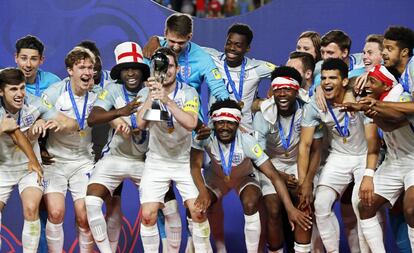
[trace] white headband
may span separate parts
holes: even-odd
[[[290,77],[276,77],[272,82],[272,86],[273,90],[278,89],[287,88],[291,88],[295,90],[299,90],[300,86],[298,82],[294,79]]]

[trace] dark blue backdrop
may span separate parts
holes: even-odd
[[[105,68],[110,69],[114,64],[113,48],[120,42],[131,40],[143,45],[152,34],[163,34],[164,20],[172,12],[146,0],[120,0],[116,1],[102,0],[42,0],[32,1],[28,0],[10,1],[0,1],[0,35],[0,67],[14,66],[14,44],[17,39],[28,34],[37,35],[46,44],[46,60],[42,68],[57,74],[62,78],[66,76],[64,65],[64,57],[69,50],[81,40],[88,39],[96,41],[102,53]],[[414,28],[412,13],[414,2],[410,0],[369,0],[361,1],[353,0],[343,1],[321,0],[274,0],[270,4],[246,15],[222,19],[195,19],[193,40],[199,44],[222,49],[224,44],[227,27],[236,21],[249,24],[254,29],[254,38],[249,56],[279,64],[284,63],[289,52],[294,50],[297,37],[304,30],[314,30],[323,34],[331,29],[342,29],[350,35],[353,41],[352,52],[358,52],[362,50],[364,38],[371,33],[381,33],[390,25],[403,25]],[[124,190],[124,196],[130,201],[124,201],[123,206],[125,217],[120,246],[123,252],[142,252],[137,237],[138,194],[130,183]],[[4,212],[2,232],[3,244],[3,252],[21,252],[20,235],[23,221],[20,202],[15,192]],[[226,235],[229,242],[229,252],[242,252],[243,227],[241,207],[233,193],[226,199],[228,210],[226,214]],[[65,251],[70,252],[77,252],[75,237],[71,200],[66,202],[68,210],[65,221]],[[394,248],[391,243],[390,252]]]

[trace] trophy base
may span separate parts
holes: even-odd
[[[149,109],[147,110],[146,110],[143,116],[143,119],[149,121],[168,121],[169,119],[169,115],[167,111],[165,111],[158,109]]]

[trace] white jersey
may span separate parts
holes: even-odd
[[[269,159],[268,157],[254,137],[246,133],[243,133],[239,130],[237,130],[233,152],[231,176],[236,178],[248,175],[253,171],[252,161],[257,166],[259,166]],[[220,145],[226,164],[228,164],[230,155],[231,144],[223,144],[219,142],[214,132],[206,140],[200,140],[194,139],[192,146],[194,149],[205,150],[211,159],[211,168],[215,174],[224,177],[219,148]]]
[[[260,81],[264,78],[271,79],[271,72],[275,69],[275,65],[268,62],[245,57],[246,62],[243,82],[242,99],[243,103],[241,125],[246,130],[251,134],[253,131],[253,116],[251,110],[252,103],[257,94]],[[209,53],[220,72],[227,89],[230,95],[230,98],[237,101],[236,97],[227,76],[224,68],[225,58],[225,54],[214,49],[210,48],[202,48],[208,53]],[[232,79],[235,84],[236,92],[240,92],[241,66],[233,68],[228,66],[229,73]],[[217,100],[212,96],[210,96],[209,103],[209,108]]]
[[[411,94],[413,93],[414,79],[414,57],[411,57],[406,67],[399,80],[399,83],[402,84],[403,87],[405,92],[410,92]]]
[[[318,107],[314,99],[313,98],[309,104],[305,104],[301,123],[302,127],[317,127],[322,123],[326,124],[329,135],[332,136],[330,153],[333,153],[359,156],[367,153],[367,147],[364,129],[364,125],[372,123],[372,120],[364,116],[362,112],[355,113],[354,116],[347,112],[348,118],[348,126],[349,136],[346,136],[344,142],[344,137],[340,135],[336,128],[335,122],[329,110],[326,112],[321,111]],[[338,108],[332,108],[340,126],[345,126],[345,112],[340,112]]]
[[[170,127],[168,126],[168,122],[149,122],[149,130],[150,134],[148,148],[147,159],[161,161],[174,164],[181,163],[189,163],[192,134],[192,131],[189,131],[179,124],[173,116],[173,131],[169,134]],[[198,100],[198,94],[195,89],[187,85],[177,81],[177,91],[174,98],[174,91],[169,94],[169,97],[184,111],[190,111],[198,114],[199,107]],[[147,86],[137,94],[145,101],[148,95],[149,90]]]
[[[411,115],[407,117],[409,124],[389,132],[383,131],[383,137],[385,142],[387,146],[387,152],[385,156],[390,159],[395,160],[406,161],[410,163],[414,160],[414,116]],[[412,101],[411,95],[405,92],[403,92],[398,96],[391,99],[387,99],[387,101],[396,102],[408,101]],[[389,98],[390,96],[386,97]]]
[[[134,135],[128,139],[124,139],[122,136],[114,134],[114,129],[111,129],[108,142],[102,151],[103,155],[110,154],[127,158],[143,160],[148,149],[148,141],[149,137],[148,131],[141,131],[138,135]],[[127,102],[125,99],[124,88],[123,84],[111,83],[104,88],[99,95],[94,105],[102,108],[107,111],[111,110],[113,108],[118,109],[126,106]],[[131,101],[136,98],[137,93],[133,93],[129,91],[125,90],[127,94],[129,101]],[[121,117],[132,129],[131,117]]]
[[[87,124],[86,120],[97,98],[99,89],[94,89],[93,91],[89,91],[86,106],[84,125],[84,136],[81,136],[80,132],[68,133],[56,132],[50,131],[46,147],[49,153],[54,156],[54,160],[61,162],[79,161],[81,159],[92,159],[91,129]],[[76,120],[76,115],[71,100],[68,89],[70,82],[68,81],[62,81],[49,87],[42,95],[43,102],[54,108],[68,117]],[[82,114],[86,95],[80,97],[74,94],[73,95],[81,118]]]
[[[55,117],[57,113],[54,108],[50,108],[42,102],[40,98],[27,94],[25,98],[24,104],[21,110],[15,114],[8,113],[5,109],[4,106],[0,107],[0,122],[8,115],[15,119],[19,125],[22,132],[26,133],[29,129],[35,122],[39,118],[46,120],[51,119]],[[4,171],[8,166],[18,166],[27,163],[28,159],[24,153],[15,145],[11,137],[4,133],[0,137],[0,165]],[[39,141],[35,140],[31,142],[32,146],[39,161],[41,161],[40,156],[40,151],[38,143]]]

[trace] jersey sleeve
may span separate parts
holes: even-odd
[[[111,110],[111,109],[115,104],[115,97],[114,97],[116,93],[115,88],[118,84],[112,83],[108,85],[108,86],[101,90],[94,105],[102,108],[107,111]]]
[[[211,142],[211,134],[210,137],[203,140],[200,140],[196,139],[197,135],[193,135],[192,143],[191,147],[198,150],[205,150],[205,146],[206,148]]]
[[[45,120],[49,120],[55,118],[57,114],[57,112],[54,106],[50,106],[45,103],[44,103],[42,98],[34,97],[36,96],[29,95],[28,98],[28,103],[36,107],[38,110],[40,114],[40,118],[44,119]]]
[[[55,104],[61,93],[60,91],[62,85],[65,85],[62,80],[62,82],[56,83],[52,85],[44,91],[41,97],[42,99],[42,103],[48,107],[54,107]]]
[[[260,79],[265,78],[269,79],[271,78],[271,74],[274,70],[276,67],[277,66],[267,61],[257,60],[253,59],[253,64],[257,65],[256,72]]]
[[[262,165],[265,161],[269,159],[269,157],[268,157],[254,137],[246,133],[245,133],[241,135],[242,137],[242,142],[243,150],[247,157],[249,157],[256,166],[258,166]]]
[[[190,87],[186,87],[185,98],[183,109],[184,112],[189,112],[194,113],[198,115],[199,107],[199,99],[197,91],[194,88]]]
[[[317,111],[316,106],[312,100],[311,102],[304,105],[303,108],[303,112],[301,126],[304,127],[316,127],[320,125],[320,119],[318,109]]]
[[[200,52],[200,59],[203,63],[202,75],[204,80],[207,84],[210,92],[212,96],[216,97],[219,100],[224,100],[229,98],[229,94],[224,83],[222,76],[219,70],[216,66],[212,58],[205,52],[203,50],[201,54]]]
[[[266,147],[266,136],[269,132],[269,124],[263,117],[262,113],[260,111],[256,113],[253,120],[253,127],[255,132],[255,136],[257,141],[261,147]]]

